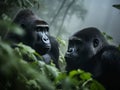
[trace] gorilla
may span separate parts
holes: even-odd
[[[15,42],[17,43],[21,42],[31,47],[36,50],[39,54],[43,56],[45,63],[49,64],[51,61],[52,59],[54,64],[55,62],[56,67],[59,68],[58,62],[59,56],[59,46],[57,40],[49,34],[49,27],[47,23],[46,21],[45,23],[45,21],[41,19],[32,12],[31,10],[27,9],[22,9],[24,10],[19,11],[15,17],[13,21],[13,22],[21,27],[22,27],[25,32],[25,35],[23,36],[19,36],[15,34],[12,33],[8,34],[9,39],[10,39]]]
[[[120,52],[117,47],[110,45],[104,37],[102,33],[96,28],[92,27],[90,27],[79,31],[74,34],[69,38],[68,49],[65,55],[65,59],[67,64],[66,67],[66,71],[69,72],[72,70],[81,69],[82,69],[87,72],[90,72],[93,76],[93,78],[100,82],[106,89],[107,90],[120,90],[120,82],[119,84],[120,78]]]

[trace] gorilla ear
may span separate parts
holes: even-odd
[[[93,42],[93,46],[96,47],[99,45],[99,40],[98,39],[94,39]]]

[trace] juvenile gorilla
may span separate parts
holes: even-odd
[[[98,80],[101,84],[103,84],[106,89],[107,90],[120,90],[120,82],[119,84],[120,78],[120,52],[117,47],[109,45],[108,43],[101,32],[96,28],[88,28],[81,30],[76,33],[70,37],[68,47],[68,49],[65,56],[66,62],[67,64],[66,69],[69,73],[71,70],[82,69],[88,72],[92,73],[94,79]]]
[[[51,59],[52,59],[55,64],[57,68],[59,67],[58,63],[59,53],[59,47],[58,43],[54,37],[50,36],[49,31],[49,27],[47,23],[48,22],[46,22],[35,15],[32,11],[28,9],[24,9],[24,10],[19,11],[17,15],[15,17],[13,21],[15,23],[22,27],[25,32],[25,35],[22,37],[15,34],[10,34],[8,35],[11,40],[18,43],[21,42],[22,42],[27,45],[31,47],[37,51],[35,52],[37,52],[41,55],[42,55],[45,60],[46,63],[50,63]]]

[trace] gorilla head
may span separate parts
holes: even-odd
[[[96,55],[97,52],[99,52],[103,46],[108,45],[107,41],[105,39],[102,34],[98,29],[94,28],[88,28],[84,29],[80,31],[79,31],[70,37],[69,40],[68,49],[66,53],[65,57],[67,64],[67,68],[66,66],[67,71],[69,71],[75,69],[82,68],[80,69],[85,69],[85,65],[87,65],[90,61],[91,58]]]
[[[17,24],[21,26],[24,30],[26,34],[22,37],[13,35],[14,38],[12,39],[16,39],[17,42],[23,42],[25,44],[30,46],[34,49],[40,54],[43,55],[48,52],[51,48],[51,46],[49,38],[48,39],[49,33],[49,28],[47,23],[43,20],[37,17],[31,10],[27,9],[23,10],[22,10],[15,16],[14,21]]]

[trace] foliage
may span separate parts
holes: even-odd
[[[118,48],[120,51],[120,45],[119,43]]]
[[[42,74],[41,72],[36,70],[37,69],[32,68],[33,65],[29,64],[22,59],[19,54],[17,54],[16,50],[12,49],[8,44],[2,41],[0,43],[0,77],[1,75],[0,84],[0,89],[3,90],[11,89],[22,90],[20,89],[27,90],[46,90],[50,89],[48,90],[53,90],[54,88],[52,84],[47,78],[47,77]],[[39,63],[40,66],[41,64],[42,63],[37,62],[33,62],[37,64],[36,65]]]
[[[38,0],[1,0],[0,3],[0,19],[1,17],[0,24],[0,90],[104,90],[104,88],[96,81],[91,78],[91,74],[87,72],[80,70],[71,71],[69,74],[64,70],[61,71],[56,68],[53,64],[49,65],[45,64],[41,56],[37,53],[31,48],[21,43],[19,44],[14,44],[15,47],[13,48],[11,47],[11,43],[8,43],[5,39],[6,36],[8,32],[13,32],[17,34],[23,35],[24,33],[21,28],[13,24],[11,20],[5,13],[10,10],[7,8],[15,7],[20,7],[24,8],[28,7],[32,7],[35,3],[40,4],[36,2],[40,1]],[[60,60],[58,61],[61,61],[61,67],[66,67],[64,66],[65,64],[64,55],[61,50]],[[61,47],[64,47],[66,43],[62,40],[59,37],[58,40],[61,45]]]
[[[0,4],[4,6],[8,6],[5,8],[12,6],[13,5],[17,5],[21,7],[23,7],[34,6],[32,5],[38,2],[38,0],[2,0]]]
[[[64,58],[66,46],[66,42],[59,37],[57,37],[57,40],[59,44],[59,48],[60,52],[59,50],[60,55],[59,58],[59,62],[60,70],[63,71],[65,70],[66,63]]]
[[[10,44],[6,42],[1,38],[0,45],[0,85],[0,90],[16,89],[17,90],[59,90],[57,89],[66,90],[66,89],[73,90],[80,90],[78,89],[85,90],[104,90],[104,88],[96,81],[91,78],[91,74],[80,70],[73,71],[68,74],[59,70],[52,65],[48,65],[44,63],[42,57],[31,48],[30,47],[23,44],[22,43],[18,44],[15,45],[15,48],[11,48],[11,46]],[[14,25],[12,26],[9,21],[2,24],[6,27],[14,27]],[[65,43],[60,40],[59,38],[59,42],[60,42],[64,45]],[[18,32],[22,30],[20,29],[18,29]],[[65,59],[63,57],[63,55],[61,59]],[[2,30],[1,27],[0,30]],[[14,28],[10,28],[12,29]],[[64,61],[63,63],[65,63]]]
[[[120,10],[120,4],[116,4],[114,5],[112,6]]]
[[[103,34],[107,40],[113,41],[112,40],[114,39],[112,37],[105,32],[103,32]]]
[[[3,20],[0,20],[0,36],[4,39],[9,31],[10,31],[17,34],[22,35],[24,34],[23,30],[18,26],[17,26],[10,21],[12,20],[7,20],[9,19],[5,20],[7,19]]]
[[[53,66],[51,65],[47,65],[42,61],[42,58],[38,60],[37,60],[35,51],[29,47],[22,44],[18,44],[16,48],[14,49],[10,47],[9,43],[7,43],[3,41],[1,41],[0,44],[0,78],[1,76],[0,83],[0,89],[3,90],[9,89],[24,90],[53,90],[60,89],[67,90],[65,89],[74,90],[80,90],[78,89],[84,90],[88,89],[86,90],[104,90],[102,86],[97,82],[91,78],[91,74],[89,73],[87,73],[81,70],[73,71],[68,74],[64,73],[66,72],[61,72]],[[27,58],[31,58],[31,61],[30,61],[24,59],[29,59]],[[23,58],[25,54],[26,58]]]
[[[0,19],[2,15],[8,13],[10,13],[10,9],[12,8],[16,9],[13,7],[17,7],[16,8],[18,7],[20,8],[24,8],[33,7],[35,5],[39,6],[39,0],[0,0]]]

